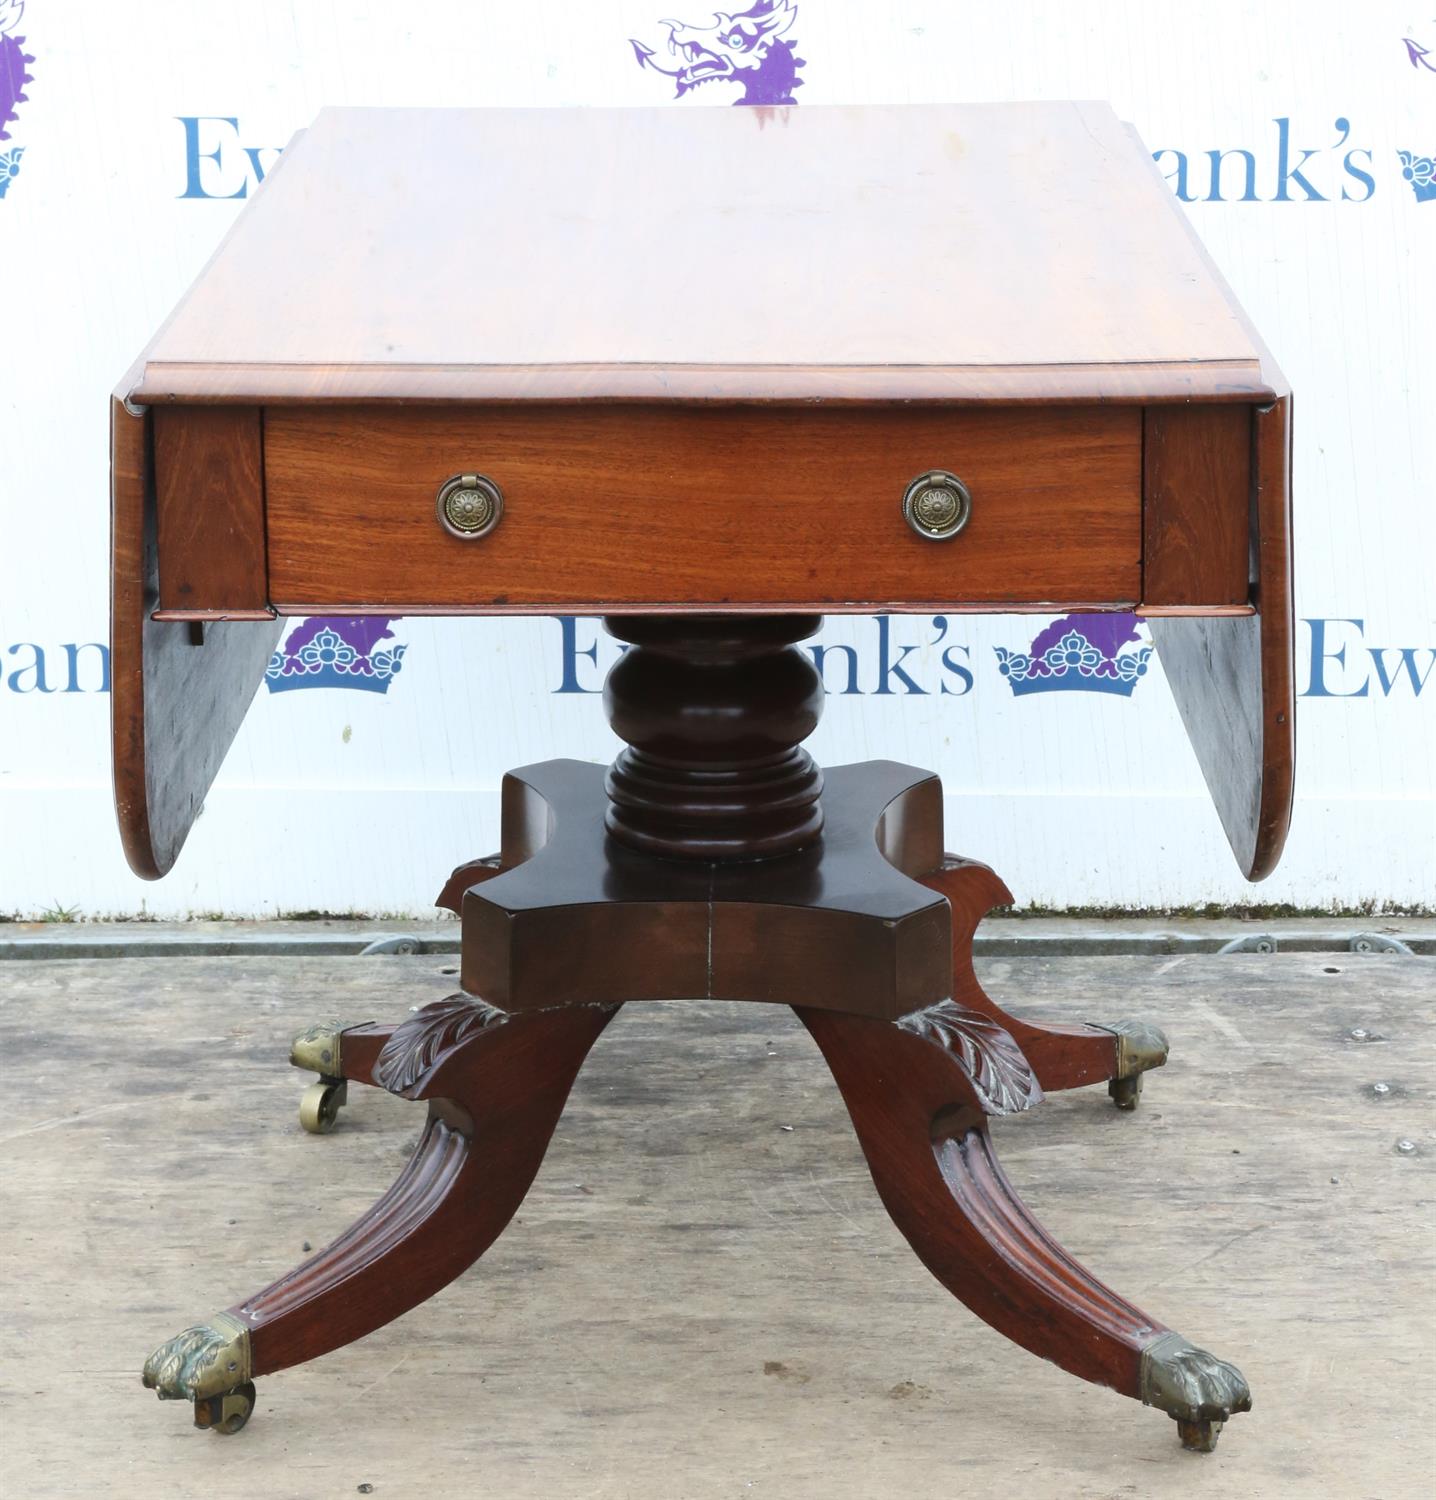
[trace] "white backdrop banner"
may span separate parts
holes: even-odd
[[[160,0],[0,0],[0,914],[271,915],[305,910],[424,915],[449,867],[496,846],[497,785],[504,768],[559,754],[606,760],[615,750],[595,694],[617,649],[595,620],[294,620],[175,873],[150,886],[125,869],[109,800],[107,628],[107,395],[295,132],[324,105],[695,106],[1101,98],[1136,125],[1191,221],[1270,344],[1296,390],[1298,797],[1285,863],[1264,886],[1246,886],[1231,860],[1143,626],[1129,617],[832,617],[814,643],[831,697],[811,750],[827,765],[882,755],[938,769],[948,792],[949,847],[994,864],[1025,906],[1153,908],[1288,902],[1299,908],[1431,907],[1436,889],[1436,18],[1383,2],[1357,8],[1316,0],[968,5],[939,0],[764,0],[716,18],[701,0],[406,0],[251,0],[239,7]],[[727,287],[694,289],[719,314]]]

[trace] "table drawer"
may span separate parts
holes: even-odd
[[[1138,408],[882,408],[535,406],[266,409],[264,447],[270,598],[282,612],[315,613],[374,608],[411,612],[589,612],[684,604],[815,609],[1027,604],[1132,604],[1141,596],[1142,411]],[[918,536],[903,519],[902,498],[913,478],[933,469],[949,469],[972,491],[971,519],[956,536],[939,542]],[[440,526],[434,501],[444,481],[462,472],[483,474],[503,492],[503,519],[484,537],[462,540]]]

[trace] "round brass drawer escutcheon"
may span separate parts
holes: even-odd
[[[947,471],[935,470],[921,475],[908,486],[903,499],[903,515],[911,529],[925,540],[947,540],[963,529],[970,519],[972,507],[971,493],[961,479]]]
[[[483,475],[467,473],[451,477],[439,489],[436,501],[436,517],[447,532],[462,540],[475,540],[489,534],[497,525],[503,513],[503,497],[498,485]]]

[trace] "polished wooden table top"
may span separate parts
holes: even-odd
[[[1256,879],[1276,863],[1291,792],[1289,394],[1280,374],[1191,232],[1137,137],[1100,103],[681,110],[330,110],[294,140],[177,310],[115,392],[113,667],[117,799],[130,863],[152,877],[169,869],[262,674],[283,614],[1137,609],[1145,613],[1240,865]],[[961,530],[941,537],[913,523],[912,504],[928,478],[970,502]],[[455,495],[497,523],[465,531],[444,508]]]
[[[1031,400],[1272,398],[1276,377],[1135,136],[1103,103],[1041,103],[834,108],[523,110],[329,109],[294,141],[149,352],[133,393],[135,401],[449,399]]]

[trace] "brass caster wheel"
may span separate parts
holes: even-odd
[[[323,1079],[305,1088],[301,1099],[299,1115],[302,1128],[309,1133],[326,1134],[332,1130],[337,1120],[340,1108],[347,1102],[347,1085],[344,1080]]]
[[[1178,1434],[1183,1448],[1189,1451],[1204,1453],[1210,1453],[1215,1451],[1218,1439],[1224,1425],[1221,1420],[1200,1420],[1190,1421],[1177,1419]]]
[[[255,1384],[251,1381],[247,1381],[232,1390],[210,1397],[197,1399],[194,1408],[194,1426],[222,1435],[233,1435],[244,1427],[252,1413],[256,1398]]]
[[[1137,1073],[1127,1077],[1113,1079],[1108,1082],[1108,1091],[1118,1110],[1131,1111],[1137,1108],[1143,1085],[1143,1073]]]
[[[1137,1107],[1145,1071],[1165,1065],[1169,1052],[1169,1043],[1164,1033],[1155,1026],[1143,1021],[1125,1020],[1109,1025],[1095,1023],[1099,1029],[1109,1032],[1116,1038],[1115,1075],[1108,1083],[1108,1093],[1120,1110],[1131,1111]]]

